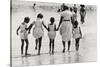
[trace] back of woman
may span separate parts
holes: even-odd
[[[71,38],[72,27],[71,20],[72,13],[68,10],[61,12],[61,16],[64,17],[62,23],[60,30],[60,34],[62,35],[62,40],[65,41],[69,41]]]
[[[70,20],[70,19],[72,15],[73,14],[69,11],[68,10],[64,11],[60,13],[62,17],[63,15],[64,19],[65,20]]]

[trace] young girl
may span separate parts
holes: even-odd
[[[73,25],[73,31],[72,29],[73,33],[73,38],[75,39],[75,43],[76,51],[80,50],[79,49],[79,43],[80,39],[82,36],[81,30],[79,26],[78,28],[78,22],[76,20]]]
[[[26,44],[25,55],[30,55],[27,53],[28,49],[28,43],[29,45],[28,38],[28,34],[27,30],[28,32],[27,24],[28,24],[30,19],[28,18],[30,17],[26,17],[24,18],[24,22],[22,22],[22,23],[18,28],[16,32],[18,36],[18,32],[20,28],[20,35],[22,44],[21,47],[21,53],[23,56],[23,52],[24,42],[25,40]]]
[[[43,23],[44,27],[48,30],[48,36],[50,41],[49,46],[49,50],[50,48],[49,53],[55,54],[54,53],[54,43],[56,35],[56,25],[54,24],[55,20],[53,16],[52,18],[51,16],[50,21],[52,23],[48,24],[48,29]],[[52,53],[51,51],[52,49]]]
[[[33,36],[34,36],[36,40],[34,41],[36,41],[36,45],[35,49],[37,50],[38,43],[39,43],[38,54],[39,56],[40,54],[41,46],[42,38],[43,34],[44,34],[42,26],[43,24],[43,19],[42,21],[43,16],[40,12],[37,16],[36,22],[35,20],[29,27],[29,33],[31,29],[34,24],[35,26],[33,29]]]
[[[84,20],[86,13],[85,6],[83,5],[79,5],[81,6],[80,13],[80,14],[82,25],[85,21]]]

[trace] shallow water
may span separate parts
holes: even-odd
[[[72,63],[89,62],[91,61],[92,62],[96,61],[96,57],[97,57],[96,53],[97,45],[97,29],[96,25],[97,27],[97,22],[96,17],[97,19],[96,11],[88,11],[85,19],[85,24],[80,24],[82,31],[83,35],[83,37],[80,42],[80,47],[79,52],[76,52],[75,50],[74,41],[72,38],[71,49],[70,47],[70,52],[67,52],[67,43],[66,46],[66,53],[62,53],[63,46],[61,40],[61,36],[59,35],[59,31],[57,31],[57,33],[55,41],[55,54],[53,55],[48,54],[49,50],[49,40],[47,34],[47,32],[44,28],[44,34],[42,42],[41,53],[40,57],[39,55],[38,57],[37,52],[35,49],[35,40],[33,36],[31,35],[33,34],[29,34],[29,48],[28,52],[33,55],[34,55],[36,56],[25,57],[21,57],[20,49],[21,45],[20,36],[18,36],[16,35],[16,31],[19,25],[23,22],[23,18],[27,16],[30,17],[30,21],[29,24],[33,22],[36,18],[36,16],[38,13],[42,13],[44,15],[44,19],[43,19],[45,24],[47,25],[49,22],[50,24],[49,19],[51,16],[55,17],[55,22],[57,26],[59,22],[60,15],[54,11],[49,11],[38,8],[37,8],[35,12],[33,8],[32,10],[32,7],[28,7],[30,8],[17,8],[12,10],[12,48],[11,46],[12,52],[12,66],[23,66],[36,65],[47,64],[51,64]],[[79,23],[80,23],[80,17],[78,17]]]

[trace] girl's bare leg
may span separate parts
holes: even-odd
[[[63,45],[63,53],[65,53],[65,41],[62,41]]]
[[[70,45],[71,41],[68,41],[68,52],[70,49]]]
[[[76,38],[78,39],[75,39],[76,43],[75,45],[76,47],[76,51],[80,50],[79,49],[79,44],[80,38]]]
[[[42,38],[41,36],[39,39],[39,44],[38,55],[40,55],[41,46]]]
[[[54,38],[52,41],[52,54],[54,54]]]
[[[36,42],[35,50],[37,50],[38,40],[37,38],[35,42]]]
[[[28,47],[29,43],[27,38],[25,41],[26,43],[25,54],[25,55],[29,55],[28,52]]]
[[[21,54],[23,54],[23,53],[24,41],[25,40],[21,39],[22,44],[21,47]]]
[[[49,47],[49,53],[51,53],[51,39],[48,40],[50,40]]]

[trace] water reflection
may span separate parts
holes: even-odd
[[[15,60],[18,60],[16,61],[17,63],[15,65],[17,66],[18,65],[19,66],[20,65],[20,66],[29,66],[29,65],[44,65],[45,64],[45,65],[48,65],[48,64],[64,64],[64,63],[78,63],[78,62],[82,62],[82,58],[83,58],[83,56],[81,56],[79,52],[76,52],[76,51],[70,51],[71,52],[61,53],[59,52],[59,53],[56,53],[54,55],[50,55],[50,54],[41,54],[41,55],[30,56],[30,57],[19,57],[19,58],[14,58]],[[18,61],[20,61],[18,62]],[[18,64],[20,64],[18,65]],[[21,62],[20,62],[21,61]]]
[[[75,55],[75,61],[73,62],[80,62],[80,57],[79,52],[76,52]]]
[[[76,63],[80,61],[80,57],[79,52],[68,52],[68,58],[67,56],[68,62],[69,63]],[[66,61],[67,61],[67,60],[66,59]]]
[[[22,62],[22,66],[29,66],[29,61],[28,57],[21,57]]]

